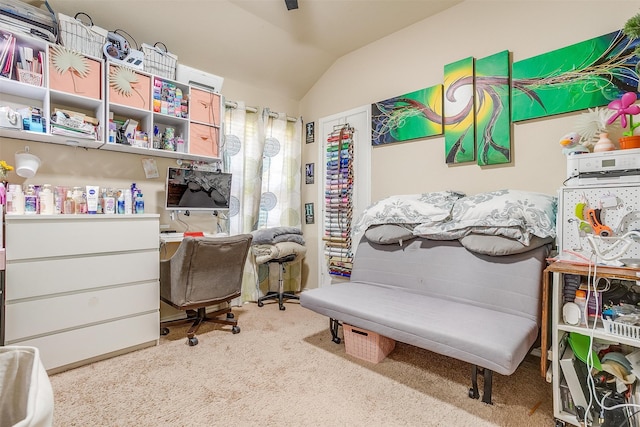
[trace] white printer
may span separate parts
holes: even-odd
[[[567,179],[564,185],[571,186],[585,186],[640,183],[640,149],[627,149],[593,153],[567,155]]]

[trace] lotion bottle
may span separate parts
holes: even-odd
[[[53,193],[49,184],[45,184],[39,193],[40,207],[40,214],[45,215],[54,215],[54,202]]]
[[[64,214],[75,214],[75,203],[74,199],[72,195],[72,191],[68,189],[66,196],[66,198],[64,202],[63,210]]]

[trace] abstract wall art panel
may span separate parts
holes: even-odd
[[[409,93],[372,104],[371,108],[372,124],[372,145],[376,146],[443,134],[442,115],[442,85],[436,85],[431,87]]]
[[[640,44],[640,39],[630,40],[619,31],[611,33],[537,56],[513,63],[512,82],[512,121],[518,121],[549,116],[604,105],[620,97],[622,93],[629,91],[638,91],[638,73],[636,69],[638,62],[638,56],[633,54],[634,48]]]
[[[476,59],[475,66],[475,100],[476,118],[475,116],[477,164],[482,166],[487,165],[509,163],[511,158],[510,89],[509,73],[510,67],[510,55],[508,50],[480,59]]]
[[[470,57],[444,66],[444,120],[445,150],[446,164],[459,163],[475,161],[475,120],[474,101],[474,58]]]

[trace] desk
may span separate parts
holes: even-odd
[[[175,252],[179,246],[184,237],[184,232],[173,232],[169,233],[160,233],[159,237],[160,243],[160,260],[169,259]],[[214,234],[210,233],[204,233],[204,237],[224,237],[228,236],[228,233],[218,233]]]

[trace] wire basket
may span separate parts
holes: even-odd
[[[142,50],[144,54],[144,70],[149,73],[170,79],[175,81],[177,63],[178,59],[177,55],[170,53],[165,44],[161,42],[157,42],[153,45],[142,43]]]
[[[378,363],[384,359],[395,347],[396,341],[373,332],[352,326],[348,324],[343,324],[343,328],[346,354],[374,363]]]
[[[86,55],[98,58],[102,58],[103,54],[103,49],[106,42],[108,31],[99,27],[94,25],[89,15],[81,12],[72,17],[59,13],[58,14],[59,29],[61,44],[66,47]],[[89,20],[89,25],[85,24],[77,18],[81,15],[86,16]]]

